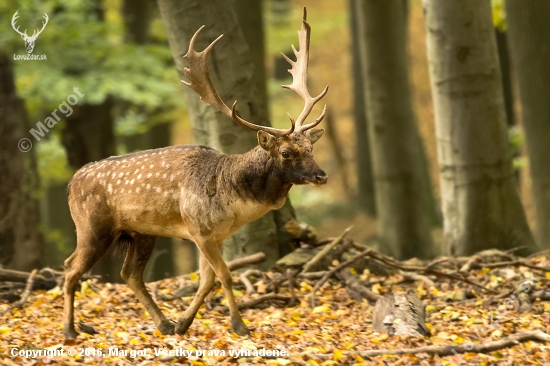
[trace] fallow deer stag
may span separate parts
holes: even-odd
[[[325,131],[316,127],[325,116],[326,106],[319,118],[309,125],[304,123],[314,106],[327,92],[328,85],[318,97],[311,97],[307,88],[307,73],[310,32],[305,9],[299,37],[299,51],[293,48],[297,61],[290,60],[293,83],[284,87],[294,91],[304,99],[305,105],[295,122],[290,115],[291,127],[287,130],[261,126],[246,121],[237,115],[235,103],[231,109],[221,100],[212,83],[208,69],[209,54],[221,36],[200,53],[193,49],[202,27],[192,36],[186,58],[191,66],[184,71],[190,82],[181,81],[191,88],[206,102],[217,108],[236,123],[257,132],[259,146],[244,154],[227,155],[205,146],[177,146],[139,152],[107,159],[86,165],[75,174],[68,188],[69,207],[77,230],[77,249],[65,262],[66,271],[64,289],[65,294],[63,332],[65,337],[74,338],[77,334],[74,327],[74,292],[79,279],[107,250],[112,243],[125,244],[126,254],[121,275],[151,316],[160,332],[164,334],[184,334],[190,326],[205,297],[215,285],[215,275],[220,281],[227,297],[233,329],[239,335],[250,334],[239,313],[232,290],[232,277],[220,253],[222,242],[240,227],[283,205],[289,190],[293,185],[310,184],[317,186],[327,183],[327,176],[314,160],[311,147]],[[193,240],[200,251],[200,286],[190,305],[175,324],[166,318],[148,293],[143,280],[143,270],[153,250],[157,236],[179,237]]]

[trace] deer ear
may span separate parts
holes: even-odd
[[[311,142],[313,144],[323,135],[325,131],[324,128],[313,128],[311,129],[306,131],[306,136]]]
[[[276,142],[276,138],[272,135],[267,132],[261,130],[257,132],[258,142],[259,144],[264,150],[269,151],[274,147]]]

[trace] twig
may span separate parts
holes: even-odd
[[[291,297],[270,293],[246,302],[242,302],[237,305],[240,310],[251,308],[252,308],[266,301],[275,300],[289,302],[291,299]]]
[[[476,269],[485,268],[490,268],[490,269],[513,266],[524,266],[529,268],[538,270],[546,272],[550,272],[550,268],[533,265],[528,263],[524,260],[519,259],[519,260],[488,263],[472,263],[471,267]]]
[[[30,274],[27,280],[26,286],[20,300],[12,304],[9,308],[5,310],[3,314],[17,308],[22,308],[25,303],[30,295],[31,294],[34,281],[34,277],[35,277],[38,271],[37,269],[34,269]]]
[[[402,278],[414,281],[421,281],[428,285],[429,286],[435,286],[435,283],[429,278],[427,276],[416,273],[403,271],[400,271],[400,274],[404,277]]]
[[[227,262],[227,266],[231,272],[241,268],[245,267],[249,265],[261,263],[265,261],[266,260],[266,256],[263,252],[259,252],[245,257],[235,259],[231,261]]]
[[[334,247],[339,243],[340,243],[347,233],[351,230],[352,226],[350,226],[337,238],[329,244],[327,245],[309,261],[306,263],[301,273],[303,274],[309,271],[313,265],[314,266],[317,263]]]
[[[326,273],[317,283],[311,292],[310,297],[311,308],[315,307],[315,294],[318,289],[333,275],[337,272],[349,266],[359,259],[369,254],[371,250],[367,249],[346,261],[341,263]]]
[[[528,258],[529,259],[540,255],[550,253],[550,249],[546,249],[529,255],[525,258]]]
[[[316,272],[301,273],[297,275],[300,277],[302,277],[306,279],[319,279],[323,277],[328,271],[318,271]]]
[[[373,304],[377,302],[382,296],[373,292],[369,290],[359,282],[357,278],[344,268],[336,275],[345,281],[347,287],[359,294],[370,303]]]
[[[288,284],[289,290],[291,294],[291,299],[289,303],[288,302],[288,306],[292,307],[296,305],[298,302],[294,289],[294,276],[295,272],[291,268],[287,268],[286,273],[288,281]]]
[[[437,276],[444,277],[455,280],[464,282],[476,287],[480,288],[488,292],[498,294],[499,292],[495,290],[486,287],[470,280],[466,278],[461,277],[456,274],[452,273],[448,273],[436,270],[432,268],[426,267],[421,267],[404,265],[380,253],[374,251],[370,251],[369,257],[386,265],[391,267],[410,272],[419,272],[427,274],[432,274]]]
[[[252,294],[256,292],[248,277],[249,276],[253,275],[257,277],[261,277],[263,273],[259,270],[255,269],[249,269],[244,272],[240,274],[239,278],[240,280],[245,286],[247,293]]]
[[[507,338],[495,341],[491,341],[479,344],[472,344],[467,342],[459,345],[437,346],[427,346],[411,348],[386,349],[350,352],[346,355],[358,355],[364,358],[370,358],[383,355],[396,355],[426,353],[442,357],[466,353],[488,353],[510,347],[516,346],[520,343],[531,341],[546,342],[550,342],[550,334],[537,330],[518,333],[511,335]],[[304,354],[304,355],[321,359],[332,359],[332,354]]]

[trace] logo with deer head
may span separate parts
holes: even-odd
[[[27,29],[23,32],[19,31],[19,26],[16,26],[16,21],[19,16],[17,10],[12,19],[11,24],[13,28],[23,39],[25,43],[25,47],[28,54],[30,54],[34,51],[35,42],[37,38],[45,28],[48,23],[49,18],[47,14],[45,13],[43,18],[46,20],[42,24],[42,28],[39,30],[34,30],[31,36],[27,35]]]

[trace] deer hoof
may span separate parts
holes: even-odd
[[[160,332],[164,335],[174,335],[175,331],[175,324],[167,320],[163,320],[157,327]]]
[[[78,335],[79,334],[77,333],[73,325],[73,327],[68,327],[63,329],[63,334],[66,339],[76,339]]]
[[[248,328],[240,318],[238,321],[232,321],[232,327],[234,332],[239,335],[242,336],[250,335],[250,331]]]
[[[181,335],[185,334],[191,325],[194,319],[192,316],[191,318],[187,319],[183,318],[185,319],[180,318],[178,321],[178,323],[175,328],[175,333]]]

